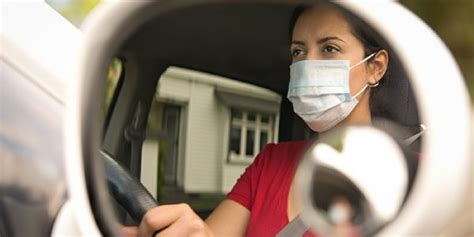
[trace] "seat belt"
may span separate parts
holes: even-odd
[[[419,138],[426,130],[426,126],[422,124],[420,124],[421,131],[419,133],[415,134],[412,136],[404,140],[402,144],[407,146],[411,144]]]
[[[143,142],[145,138],[145,136],[144,131],[136,129],[132,127],[130,127],[124,131],[126,135],[125,136],[129,143],[130,141],[131,150],[130,169],[129,167],[130,172],[133,176],[139,180],[140,180],[140,176],[141,174],[140,170],[141,166],[141,151]]]
[[[299,214],[279,232],[276,236],[277,237],[298,237],[303,236],[304,233],[309,229],[305,224],[301,218]]]

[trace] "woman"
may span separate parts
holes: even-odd
[[[380,112],[377,107],[377,91],[384,87],[386,73],[389,61],[389,54],[354,25],[346,16],[333,6],[328,4],[320,4],[311,8],[301,7],[296,9],[290,25],[291,42],[290,49],[292,60],[288,98],[293,104],[295,112],[302,118],[313,131],[323,133],[337,126],[352,124],[371,124],[373,113]],[[138,236],[151,236],[156,230],[160,230],[159,236],[274,236],[299,213],[301,208],[296,201],[293,180],[298,160],[308,143],[303,141],[267,145],[239,179],[233,189],[208,218],[204,223],[186,204],[160,206],[148,211],[138,230]],[[136,234],[135,230],[127,229],[128,233]]]

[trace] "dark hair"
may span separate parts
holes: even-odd
[[[377,117],[389,119],[401,125],[411,127],[419,124],[416,108],[410,108],[411,111],[405,107],[413,106],[408,104],[415,101],[408,97],[413,97],[407,78],[401,78],[394,80],[389,76],[390,70],[393,66],[392,53],[384,44],[379,41],[375,32],[366,24],[359,19],[344,11],[343,15],[350,26],[352,34],[363,44],[365,57],[375,52],[386,49],[390,56],[388,67],[386,72],[379,82],[379,86],[371,88],[370,93],[369,105],[371,112],[371,117]],[[312,7],[312,5],[299,5],[294,9],[289,22],[289,38],[291,42],[295,24],[301,14],[306,10]],[[406,115],[414,111],[414,115]],[[400,106],[401,103],[406,103],[406,105]],[[397,101],[397,97],[402,99]],[[322,4],[331,4],[329,3],[319,3]],[[397,92],[393,91],[400,90]]]

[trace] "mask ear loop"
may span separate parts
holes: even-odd
[[[351,69],[367,61],[379,52],[375,52],[371,54],[365,58],[361,61],[354,65],[349,68],[350,69]],[[367,84],[368,87],[373,88],[378,86],[379,84],[378,80],[375,84]]]
[[[365,62],[374,56],[377,52],[375,52],[371,54],[359,62],[354,65],[348,68],[351,69]]]
[[[368,83],[367,85],[369,86],[367,87],[374,88],[378,86],[379,86],[379,81],[375,82],[377,83],[372,84]],[[369,55],[368,59],[369,58],[377,54],[379,52],[375,52],[370,55]]]
[[[367,84],[357,93],[353,96],[351,97],[356,98],[361,94],[368,88],[366,87],[374,87],[378,86],[379,83],[378,82],[375,84]],[[350,67],[349,69],[351,69],[365,62],[374,56],[377,52],[374,52],[356,64]]]
[[[367,88],[368,87],[370,86],[367,84],[360,90],[360,91],[353,96],[352,97],[352,98],[356,98],[362,94]]]

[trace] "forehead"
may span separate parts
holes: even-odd
[[[352,36],[351,27],[349,23],[341,12],[333,6],[325,5],[319,5],[308,9],[303,12],[298,18],[295,25],[293,33],[293,37],[299,37],[312,36],[312,37],[332,35],[333,36],[344,36],[348,37]]]

